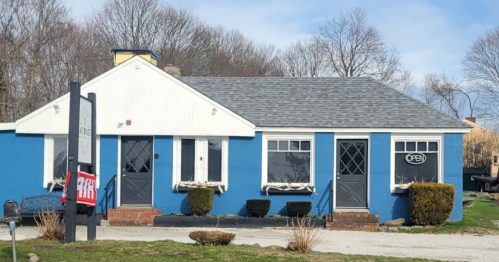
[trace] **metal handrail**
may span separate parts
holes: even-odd
[[[104,189],[105,191],[105,219],[108,220],[108,205],[110,194],[112,197],[112,208],[115,209],[115,197],[116,183],[117,175],[115,174],[110,180],[107,184]],[[108,192],[108,191],[111,185],[113,186],[113,188],[109,195]]]

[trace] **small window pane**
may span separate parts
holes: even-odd
[[[208,142],[208,182],[221,182],[222,172],[222,140],[220,139],[209,139]]]
[[[267,165],[268,178],[267,183],[310,183],[310,152],[269,152],[268,155],[268,167]]]
[[[279,150],[288,150],[288,147],[289,141],[285,140],[287,141],[279,141]]]
[[[427,143],[425,142],[419,142],[417,143],[418,151],[426,151],[427,149]]]
[[[406,142],[406,151],[416,151],[416,143],[414,142]]]
[[[54,179],[58,179],[65,178],[67,173],[67,138],[65,137],[54,137],[53,140],[54,146],[54,150],[53,177]]]
[[[181,142],[181,181],[194,181],[195,179],[195,140],[193,139],[182,139]]]
[[[301,141],[301,151],[309,151],[310,149],[310,141]]]
[[[482,153],[482,143],[474,143],[474,154],[477,155],[481,155]]]
[[[268,141],[268,150],[277,150],[277,141]]]
[[[438,151],[438,143],[436,142],[429,142],[428,145],[428,151]]]
[[[405,143],[403,142],[396,142],[395,145],[395,151],[405,151]]]
[[[291,141],[290,146],[290,150],[299,150],[299,146],[300,142],[298,141]]]

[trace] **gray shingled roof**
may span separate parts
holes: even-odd
[[[302,127],[325,128],[471,128],[468,125],[398,91],[368,77],[344,78],[302,78],[280,77],[181,77],[180,80],[239,115],[260,127]]]

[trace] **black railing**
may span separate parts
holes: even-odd
[[[105,219],[108,220],[108,206],[109,198],[112,197],[112,208],[115,209],[115,202],[116,204],[115,197],[116,181],[117,175],[115,174],[110,180],[107,184],[104,189],[105,191]],[[108,194],[108,190],[109,190],[112,185],[112,189]]]
[[[330,212],[331,222],[332,220],[333,212],[333,208],[334,204],[333,206],[334,196],[334,182],[335,181],[331,180],[330,185]]]

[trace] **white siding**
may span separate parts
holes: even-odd
[[[135,57],[82,86],[82,95],[86,96],[90,92],[97,93],[97,135],[149,135],[236,136],[254,136],[255,128],[253,124],[196,91],[143,59]],[[69,96],[65,95],[20,120],[16,124],[16,133],[68,134],[69,107]],[[131,120],[131,125],[126,125],[126,120]],[[212,114],[215,108],[216,113]]]

